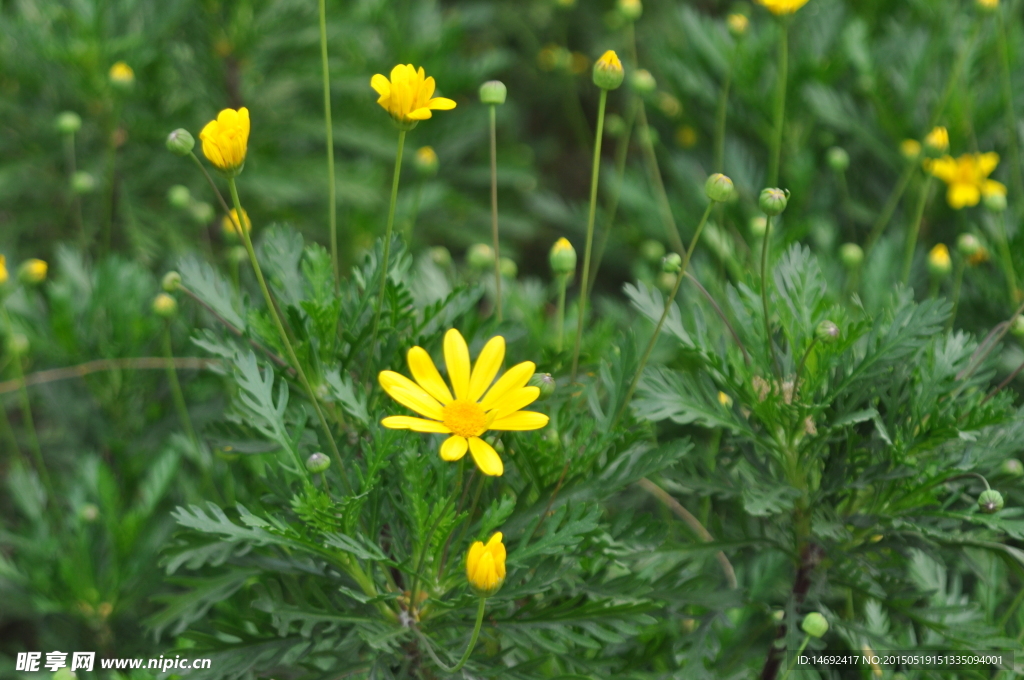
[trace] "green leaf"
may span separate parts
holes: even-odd
[[[200,261],[195,256],[189,256],[182,259],[179,263],[179,270],[182,277],[182,284],[206,304],[217,314],[240,331],[244,331],[246,327],[245,320],[239,311],[240,307],[238,303],[232,286],[210,265]]]

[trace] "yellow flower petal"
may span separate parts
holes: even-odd
[[[507,555],[505,546],[502,542],[503,536],[502,532],[496,532],[491,538],[485,546],[485,549],[493,556],[495,569],[497,575],[499,579],[504,579],[506,575],[506,559]]]
[[[489,430],[520,431],[525,431],[539,429],[545,427],[549,421],[549,416],[540,413],[528,411],[519,411],[510,415],[495,421],[489,426]]]
[[[957,174],[958,164],[951,156],[945,156],[938,159],[925,159],[923,166],[925,170],[934,176],[948,183],[954,180]]]
[[[468,399],[474,402],[478,401],[493,381],[504,359],[505,353],[505,339],[501,336],[495,336],[487,342],[478,357],[472,370],[469,388]]]
[[[429,394],[443,405],[450,403],[453,399],[450,390],[443,380],[429,354],[421,347],[415,346],[407,353],[407,361],[414,380]]]
[[[462,458],[468,450],[468,442],[466,438],[459,436],[451,436],[442,443],[440,450],[440,455],[443,460],[448,461],[456,461]]]
[[[539,388],[535,386],[527,386],[510,391],[495,404],[494,410],[490,415],[493,420],[500,420],[507,416],[536,401],[540,394]]]
[[[492,446],[478,437],[471,437],[468,442],[471,454],[476,464],[483,474],[491,476],[501,476],[503,473],[503,464],[499,456]]]
[[[980,199],[980,192],[978,188],[972,184],[964,183],[955,183],[949,185],[947,196],[948,203],[954,210],[977,205]]]
[[[456,102],[448,98],[438,97],[429,100],[428,107],[434,110],[450,110],[456,108]]]
[[[471,367],[468,347],[463,337],[459,331],[453,328],[448,331],[444,338],[444,352],[447,371],[457,399],[466,399],[469,391]]]
[[[383,97],[389,96],[391,92],[391,85],[387,78],[381,74],[375,74],[371,80],[371,86],[377,93]]]
[[[985,180],[982,185],[981,192],[983,196],[999,195],[1006,196],[1007,192],[1006,186],[999,182],[994,180]]]
[[[412,111],[407,114],[406,118],[417,121],[426,120],[431,118],[432,114],[429,108],[423,107]]]
[[[383,419],[380,424],[390,429],[405,429],[419,432],[449,434],[450,430],[442,423],[435,421],[405,416],[390,416]]]
[[[527,361],[512,367],[495,383],[485,395],[480,404],[485,411],[491,411],[496,405],[508,392],[525,386],[533,375],[537,367],[533,362]]]
[[[980,178],[987,178],[997,166],[1000,159],[998,153],[994,152],[989,152],[976,155],[976,170]]]
[[[440,404],[421,387],[402,375],[391,371],[382,371],[379,375],[379,381],[384,390],[396,401],[421,415],[438,421],[443,420],[443,410]]]

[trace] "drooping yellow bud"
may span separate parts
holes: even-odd
[[[204,155],[214,166],[223,171],[233,173],[239,172],[246,159],[248,138],[250,131],[250,119],[248,109],[244,107],[237,110],[229,109],[222,110],[215,119],[206,124],[199,135]]]
[[[503,534],[497,531],[489,540],[486,545],[480,541],[474,542],[467,553],[466,562],[466,572],[468,581],[475,592],[482,597],[488,597],[493,595],[502,587],[506,574],[506,549],[502,542]]]

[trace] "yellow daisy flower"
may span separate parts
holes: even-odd
[[[934,176],[944,181],[948,185],[947,198],[948,204],[955,209],[974,206],[978,204],[982,196],[1005,195],[1007,190],[1004,184],[987,178],[999,163],[999,156],[996,152],[963,154],[957,160],[947,155],[937,159],[925,159],[923,168]]]
[[[757,3],[765,7],[771,12],[776,15],[785,15],[792,14],[807,4],[808,0],[756,0]]]
[[[432,110],[450,110],[455,108],[457,104],[453,100],[441,97],[434,98],[435,82],[434,77],[426,77],[423,67],[417,69],[411,64],[406,65],[398,64],[391,70],[390,79],[381,74],[373,75],[370,85],[380,96],[376,102],[388,112],[395,121],[401,125],[411,127],[422,120],[426,120],[432,117]]]
[[[440,456],[447,461],[458,461],[469,451],[479,469],[486,475],[499,476],[503,474],[503,463],[494,448],[480,437],[488,431],[522,431],[539,429],[547,425],[549,418],[545,414],[519,410],[535,401],[541,395],[538,387],[526,385],[537,368],[529,361],[515,365],[494,382],[505,356],[505,342],[503,336],[495,336],[488,341],[471,367],[468,345],[457,329],[450,329],[444,337],[444,357],[452,390],[445,384],[427,351],[418,346],[408,350],[407,361],[415,382],[392,370],[379,373],[379,383],[392,399],[425,417],[388,416],[380,424],[392,429],[407,429],[419,432],[450,434],[440,447]]]

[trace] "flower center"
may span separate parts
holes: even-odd
[[[445,406],[443,412],[443,424],[451,430],[454,435],[465,437],[479,436],[487,430],[487,417],[481,406],[474,402],[457,399]]]

